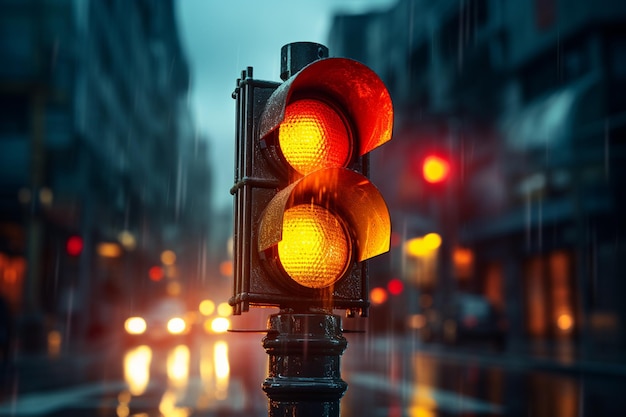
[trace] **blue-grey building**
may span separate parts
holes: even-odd
[[[373,269],[373,285],[381,285],[392,276],[401,276],[410,284],[409,311],[400,311],[401,321],[408,315],[410,327],[424,328],[433,315],[442,318],[448,299],[464,292],[481,295],[505,311],[507,339],[511,349],[572,346],[584,357],[598,357],[623,350],[626,339],[626,309],[622,300],[626,285],[621,263],[626,255],[625,193],[626,169],[626,101],[623,93],[626,80],[626,4],[618,1],[523,1],[477,0],[458,1],[400,0],[392,8],[364,15],[337,15],[333,21],[328,43],[332,55],[353,57],[367,64],[382,76],[391,91],[396,112],[395,138],[372,157],[372,175],[390,204],[397,244],[385,262]],[[425,182],[420,171],[423,158],[432,152],[444,155],[452,165],[447,183],[435,187]],[[433,231],[442,237],[442,246],[430,254],[406,253],[407,242]],[[453,323],[443,330],[443,337],[455,337]]]
[[[195,268],[202,256],[196,245],[208,238],[210,180],[206,142],[198,136],[187,103],[190,74],[179,38],[173,1],[151,1],[1,0],[0,5],[0,207],[0,293],[9,300],[17,317],[54,327],[67,322],[65,315],[80,315],[72,331],[96,333],[124,313],[162,293],[180,293],[200,279]],[[165,249],[176,253],[177,265],[162,266],[160,255]],[[163,267],[163,280],[151,281],[148,272],[151,266]],[[75,235],[79,243],[67,243]]]

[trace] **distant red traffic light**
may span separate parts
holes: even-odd
[[[450,163],[445,159],[441,157],[434,155],[428,155],[424,160],[422,167],[422,172],[424,179],[431,184],[435,184],[444,182],[449,177],[450,169]]]
[[[153,266],[149,269],[148,273],[149,277],[151,280],[156,282],[161,280],[164,276],[164,271],[162,267],[157,265],[158,266]]]
[[[397,278],[392,278],[388,283],[387,285],[387,289],[391,295],[399,295],[403,292],[404,288],[404,284],[401,280]]]
[[[79,256],[82,252],[84,245],[82,237],[78,236],[72,236],[67,239],[66,244],[66,251],[68,255],[73,256]]]

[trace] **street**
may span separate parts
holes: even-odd
[[[412,336],[392,337],[376,337],[364,334],[349,334],[349,347],[342,357],[342,377],[348,384],[348,390],[341,402],[341,416],[378,416],[616,416],[626,407],[626,379],[620,368],[584,368],[573,363],[560,364],[551,360],[531,359],[474,347],[446,347],[438,345],[424,345]],[[60,354],[55,357],[23,357],[18,359],[3,385],[5,389],[0,398],[0,415],[5,416],[207,416],[267,416],[267,399],[260,387],[266,373],[267,357],[261,346],[261,334],[227,334],[196,339],[187,344],[156,348],[144,345],[124,347],[116,340],[78,354]]]

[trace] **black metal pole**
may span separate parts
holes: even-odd
[[[329,56],[329,51],[327,47],[321,44],[310,42],[296,42],[284,45],[281,49],[281,72],[280,76],[283,82],[309,64],[319,59],[326,58]]]
[[[340,378],[340,357],[348,344],[342,333],[340,316],[323,312],[317,313],[295,313],[287,311],[282,311],[269,317],[267,335],[263,340],[263,345],[269,356],[269,374],[262,386],[269,399],[268,417],[339,417],[340,400],[347,389],[347,383]]]

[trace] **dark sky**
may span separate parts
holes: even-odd
[[[311,0],[307,1],[251,0],[225,1],[209,0],[177,0],[177,14],[182,40],[190,65],[192,76],[190,103],[197,128],[210,142],[211,158],[214,168],[214,202],[219,209],[233,204],[229,192],[233,179],[235,102],[231,97],[236,81],[242,70],[253,65],[255,78],[275,81],[279,81],[280,49],[284,44],[299,41],[310,41],[326,44],[331,17],[335,11],[348,12],[361,12],[388,7],[394,0]]]

